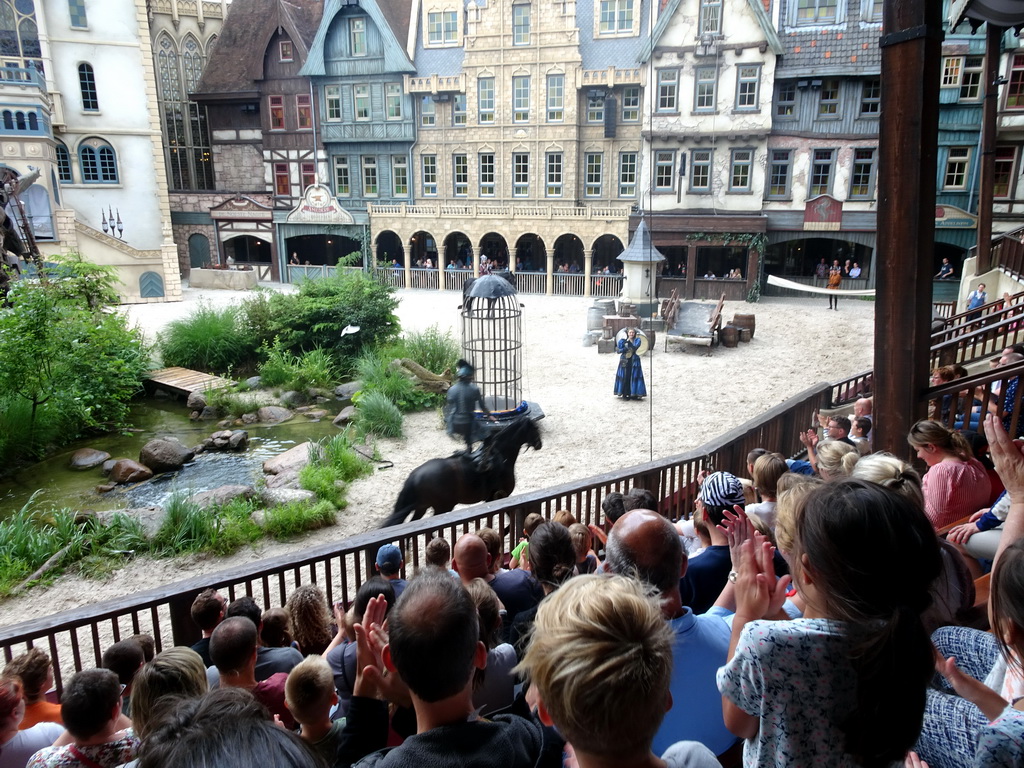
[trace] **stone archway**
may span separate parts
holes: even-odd
[[[404,265],[404,257],[405,253],[403,245],[402,239],[398,234],[391,230],[386,230],[377,235],[376,241],[376,248],[375,253],[378,266],[390,265],[393,261],[397,260],[400,265]]]

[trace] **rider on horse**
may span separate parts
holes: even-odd
[[[445,408],[445,417],[448,434],[454,437],[461,436],[465,439],[467,447],[466,456],[472,456],[474,443],[484,438],[481,427],[475,415],[477,409],[488,415],[492,420],[496,420],[487,408],[477,385],[473,382],[474,368],[468,361],[461,359],[456,364],[457,381],[449,388]]]

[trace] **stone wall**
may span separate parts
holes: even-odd
[[[217,185],[220,189],[241,192],[266,189],[265,170],[260,144],[214,144],[212,151],[214,159]]]

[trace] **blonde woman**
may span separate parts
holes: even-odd
[[[962,435],[949,429],[938,421],[922,420],[913,426],[908,436],[908,442],[916,450],[917,456],[929,467],[922,480],[926,513],[933,526],[938,530],[987,506],[990,495],[990,481],[985,469],[973,456],[969,445]]]

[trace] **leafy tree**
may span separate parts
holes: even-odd
[[[148,356],[138,331],[128,328],[125,317],[109,309],[116,299],[114,270],[87,263],[76,255],[59,258],[43,280],[36,281],[20,280],[9,293],[10,308],[0,310],[0,397],[26,414],[13,422],[23,434],[6,436],[4,458],[9,460],[42,454],[47,439],[69,442],[87,431],[114,429],[124,426],[130,398],[141,389],[142,377],[148,367]]]

